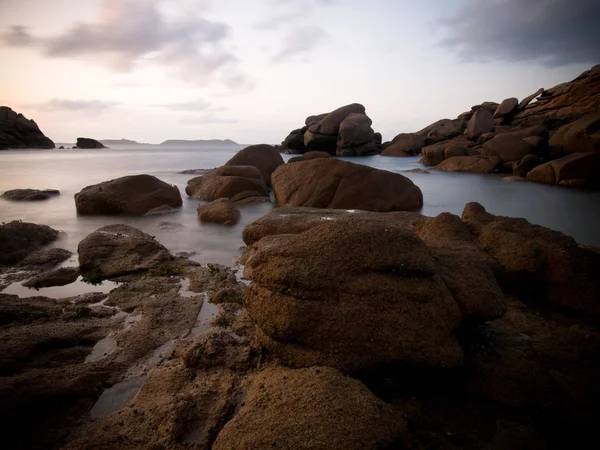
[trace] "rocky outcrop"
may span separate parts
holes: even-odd
[[[264,182],[269,188],[271,185],[271,175],[280,165],[284,164],[284,162],[279,151],[273,146],[263,144],[261,145],[252,145],[241,150],[224,165],[227,166],[253,166],[257,168],[261,174]]]
[[[600,152],[592,152],[588,153],[576,153],[539,165],[528,172],[526,178],[530,181],[547,184],[553,184],[570,187],[595,188],[600,187]]]
[[[263,449],[272,448],[295,449],[307,448],[318,449],[334,449],[373,450],[401,445],[407,436],[407,425],[396,410],[376,397],[359,381],[346,377],[336,370],[329,367],[318,367],[307,369],[292,370],[281,367],[275,367],[259,373],[250,380],[247,393],[242,407],[232,420],[228,422],[219,434],[212,448],[216,450],[237,449]]]
[[[0,252],[0,265],[10,265],[16,263],[42,247],[56,240],[60,233],[49,226],[17,221],[0,224],[0,248],[2,248],[2,252]]]
[[[15,112],[10,108],[6,106],[0,106],[0,150],[5,149],[19,148],[50,149],[55,149],[55,144],[42,133],[35,121],[28,119],[21,114]]]
[[[425,138],[425,143],[427,146],[454,138],[463,134],[465,130],[467,123],[464,118],[454,119],[455,120],[447,119],[442,119],[415,133]]]
[[[474,113],[467,125],[465,132],[465,136],[469,139],[475,141],[483,134],[494,131],[495,127],[493,116],[489,109],[480,106]]]
[[[151,210],[164,205],[172,207],[178,207],[182,205],[182,199],[177,187],[166,183],[151,175],[133,175],[119,178],[86,187],[75,195],[75,202],[78,214],[89,215],[114,214],[122,214],[143,215]]]
[[[118,224],[103,227],[90,234],[79,243],[78,250],[80,270],[84,278],[92,282],[97,282],[103,279],[144,272],[170,261],[174,259],[167,249],[155,240],[154,237],[127,225]]]
[[[520,160],[527,155],[533,152],[534,146],[530,143],[524,140],[522,137],[512,133],[507,133],[505,134],[499,134],[483,145],[482,154],[484,156],[495,157],[499,158],[501,162],[511,162]]]
[[[596,152],[600,151],[600,113],[596,113],[570,123],[563,126],[556,131],[550,140],[550,144],[555,150],[562,151],[569,153],[590,152]]]
[[[435,169],[448,172],[459,172],[482,173],[493,173],[500,163],[499,159],[497,157],[475,156],[455,156],[446,159],[436,166]]]
[[[513,167],[513,175],[520,177],[525,178],[528,173],[536,167],[542,164],[543,160],[539,157],[530,154],[525,156],[520,160],[514,162]]]
[[[467,150],[467,156],[476,156],[479,152],[471,150],[471,147],[475,144],[463,136],[459,136],[452,139],[440,142],[423,148],[422,153],[421,163],[428,166],[436,166],[445,160],[448,155],[446,150],[456,147],[463,148]],[[457,156],[453,150],[448,150],[453,156]]]
[[[207,205],[202,205],[197,208],[198,216],[201,222],[217,223],[225,225],[235,225],[239,220],[240,216],[240,212],[232,201],[226,198],[220,198]]]
[[[189,180],[186,188],[186,192],[190,197],[206,201],[213,201],[222,198],[226,198],[235,202],[254,197],[263,197],[268,198],[269,191],[258,168],[254,166],[240,166],[226,165],[208,172],[204,175]]]
[[[422,192],[410,180],[402,175],[331,158],[325,158],[288,164],[279,167],[272,177],[273,189],[277,203],[281,206],[302,206],[324,208],[357,209],[372,211],[394,211],[419,209],[423,205]]]
[[[332,112],[308,117],[305,122],[306,126],[300,129],[293,130],[282,144],[288,153],[303,153],[309,151],[323,151],[331,155],[350,156],[357,156],[377,154],[381,152],[381,135],[371,129],[372,121],[366,114],[364,106],[359,104],[350,104],[337,109]],[[302,143],[299,142],[302,136]]]
[[[383,156],[397,157],[408,156],[414,156],[420,154],[422,149],[425,145],[427,138],[417,133],[403,133],[396,136],[380,155]]]
[[[106,148],[102,143],[94,139],[88,138],[78,137],[77,140],[76,144],[76,148],[83,149],[95,149]]]
[[[291,158],[286,162],[289,163],[287,164],[296,162],[322,158],[331,158],[331,155],[329,153],[318,151],[309,151],[300,156],[296,156]]]
[[[512,116],[518,110],[519,102],[517,98],[513,97],[512,98],[508,98],[502,101],[496,109],[493,114],[494,119],[508,117]]]
[[[16,201],[32,201],[45,200],[61,194],[58,190],[45,189],[47,190],[29,189],[15,189],[13,190],[5,191],[1,197],[7,200]]]

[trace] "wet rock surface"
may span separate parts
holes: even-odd
[[[218,223],[225,225],[235,225],[239,220],[240,216],[240,212],[232,201],[223,197],[214,201],[207,205],[199,206],[197,210],[199,218],[201,222]]]
[[[9,265],[20,261],[32,253],[40,249],[44,246],[56,240],[60,233],[49,226],[17,221],[0,224],[0,246],[3,250],[0,254],[0,265]]]
[[[235,202],[254,197],[268,197],[269,191],[261,172],[255,166],[238,166],[228,165],[210,171],[202,176],[193,178],[187,182],[186,193],[191,197],[201,200],[212,201],[222,198],[230,199]]]
[[[43,190],[33,189],[15,189],[4,192],[1,197],[7,200],[16,201],[33,201],[46,200],[61,194],[58,190],[47,189]]]

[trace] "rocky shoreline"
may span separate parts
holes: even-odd
[[[190,180],[187,195],[213,202],[198,208],[199,219],[226,224],[239,217],[238,202],[268,201],[272,188],[278,207],[243,230],[245,248],[236,267],[199,264],[170,252],[152,236],[119,222],[99,229],[79,242],[77,267],[56,269],[71,253],[50,246],[61,233],[43,225],[12,222],[0,226],[0,243],[6,250],[0,261],[0,287],[18,281],[37,288],[67,284],[80,276],[93,286],[108,280],[119,284],[107,294],[99,291],[60,299],[37,296],[25,298],[0,293],[0,415],[6,448],[122,449],[343,448],[529,449],[588,448],[594,428],[600,363],[600,249],[578,245],[572,238],[521,219],[493,216],[477,203],[467,204],[461,217],[447,213],[428,218],[414,211],[423,197],[418,187],[402,176],[319,155],[284,164],[275,147],[259,146],[244,149],[222,167]],[[109,181],[75,195],[76,208],[87,214],[144,214],[177,208],[182,198],[167,184],[146,174]]]

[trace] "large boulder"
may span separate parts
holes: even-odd
[[[313,132],[309,128],[304,134],[304,144],[307,150],[312,151],[323,151],[328,153],[332,155],[335,155],[337,147],[337,135],[329,135]]]
[[[2,250],[0,253],[0,265],[8,265],[16,263],[35,251],[39,250],[44,246],[56,240],[60,233],[49,226],[17,221],[0,224],[0,247]]]
[[[87,215],[110,214],[122,214],[143,215],[153,209],[164,205],[172,207],[178,207],[182,205],[182,198],[177,187],[164,182],[153,176],[144,174],[127,176],[85,187],[79,193],[75,194],[75,205],[78,213]]]
[[[261,172],[254,166],[236,166],[228,165],[214,169],[203,175],[189,180],[185,190],[188,195],[193,198],[206,201],[213,201],[220,198],[227,198],[233,201],[238,201],[254,197],[268,197],[269,191],[263,179]]]
[[[518,109],[519,104],[518,99],[513,97],[514,98],[508,98],[502,101],[495,111],[493,115],[494,118],[500,118],[509,117],[513,115]]]
[[[468,203],[464,209],[462,218],[487,253],[496,260],[500,267],[499,277],[503,288],[522,297],[548,303],[552,305],[579,310],[594,314],[600,314],[600,292],[595,268],[584,252],[572,238],[561,233],[530,223],[525,219],[496,216],[489,213],[478,203]]]
[[[496,103],[498,102],[487,101],[480,104],[472,106],[471,108],[471,112],[474,113],[479,109],[483,108],[486,109],[493,115],[501,104]]]
[[[78,251],[80,270],[84,277],[93,282],[108,278],[122,276],[146,271],[173,260],[174,258],[169,251],[151,236],[135,228],[121,224],[104,226],[90,234],[79,243]]]
[[[350,114],[354,113],[362,115],[366,114],[365,108],[363,105],[355,103],[341,107],[333,111],[313,125],[308,128],[313,133],[328,135],[333,135],[337,137],[340,131],[340,127],[342,123]]]
[[[309,151],[300,156],[296,156],[291,158],[286,162],[289,163],[287,164],[296,162],[322,158],[331,158],[330,154],[326,152],[316,151]]]
[[[105,146],[100,142],[94,139],[91,138],[77,137],[76,147],[80,149],[96,149],[105,148]]]
[[[240,216],[240,212],[232,201],[226,198],[222,198],[214,201],[207,205],[202,205],[197,208],[198,216],[201,222],[218,223],[225,225],[235,225],[239,220]]]
[[[260,372],[253,376],[248,384],[246,396],[238,413],[221,430],[212,448],[216,450],[243,449],[324,449],[367,450],[402,447],[407,434],[406,423],[393,407],[378,399],[361,382],[345,376],[335,369],[328,367],[318,367],[294,370],[277,366]]]
[[[485,108],[479,108],[474,113],[467,125],[465,132],[466,137],[471,140],[475,141],[483,134],[495,131],[495,125],[493,116],[489,109]]]
[[[425,145],[432,145],[438,142],[445,141],[453,138],[462,135],[465,129],[466,122],[463,118],[453,120],[449,119],[442,119],[415,133],[422,136],[426,139]]]
[[[501,162],[509,162],[521,160],[525,156],[533,151],[535,147],[530,143],[526,141],[520,136],[513,133],[507,133],[505,134],[499,134],[483,145],[482,154],[484,156],[489,156],[498,157]]]
[[[79,269],[76,267],[64,267],[49,272],[45,272],[39,275],[38,275],[24,283],[23,286],[36,289],[48,287],[61,286],[70,284],[76,281],[79,276]]]
[[[303,153],[307,150],[304,144],[304,135],[305,129],[296,129],[291,132],[282,143],[282,146],[289,150],[291,150],[290,153]]]
[[[21,114],[17,113],[7,106],[0,106],[0,150],[12,148],[30,148],[51,149],[55,148],[55,144],[42,133],[35,121],[28,119]]]
[[[403,133],[398,135],[392,140],[390,145],[385,148],[381,155],[382,156],[388,156],[392,157],[403,156],[413,156],[419,154],[425,145],[426,139],[425,137],[416,133]]]
[[[246,261],[245,276],[253,281],[246,293],[244,305],[259,328],[259,342],[291,366],[324,364],[344,370],[366,369],[381,363],[402,363],[433,367],[451,367],[461,363],[463,355],[454,335],[462,317],[460,309],[437,271],[432,254],[427,247],[412,231],[400,228],[391,223],[356,221],[352,227],[332,219],[299,234],[267,236],[254,245],[254,254]]]
[[[259,170],[267,186],[271,186],[271,176],[278,166],[284,164],[284,161],[277,149],[270,145],[262,144],[260,145],[252,145],[241,150],[224,165],[229,166],[254,166]]]
[[[547,184],[555,184],[563,186],[595,188],[600,187],[600,152],[593,152],[591,153],[575,153],[537,166],[527,173],[527,180]]]
[[[500,162],[497,157],[473,156],[456,156],[444,160],[434,168],[442,171],[451,172],[492,173],[494,173]]]
[[[467,148],[472,147],[474,143],[463,136],[459,136],[452,139],[424,147],[421,152],[422,156],[421,163],[428,166],[436,166],[442,162],[446,157],[446,149],[452,147],[458,147]],[[467,156],[474,156],[472,153]]]
[[[540,157],[530,154],[528,154],[518,161],[515,161],[513,165],[513,175],[520,177],[525,178],[529,172],[535,168],[543,163],[543,161]]]
[[[349,148],[357,147],[372,141],[375,133],[371,127],[372,121],[366,114],[351,113],[342,121],[340,125],[337,143],[338,147]]]
[[[277,203],[281,206],[302,206],[324,208],[357,209],[372,211],[412,210],[421,208],[423,203],[422,192],[412,181],[402,175],[332,158],[324,158],[287,164],[279,167],[272,177],[273,189]]]
[[[532,101],[544,93],[544,89],[542,88],[541,88],[537,90],[537,91],[530,95],[524,98],[518,105],[518,110],[521,111],[525,109],[530,103]]]
[[[60,194],[59,190],[45,189],[47,190],[29,189],[15,189],[13,190],[5,191],[1,197],[7,200],[16,201],[34,201],[45,200],[51,198]]]
[[[563,126],[556,131],[550,140],[550,144],[553,148],[569,153],[589,152],[600,151],[600,113],[596,113],[583,118]]]

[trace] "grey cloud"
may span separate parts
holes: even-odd
[[[453,18],[444,22],[444,27],[450,32],[442,44],[458,54],[461,59],[468,62],[499,60],[510,61],[533,61],[550,66],[557,66],[575,63],[598,63],[600,59],[600,26],[597,21],[600,16],[600,2],[596,0],[469,0],[463,9]]]
[[[119,105],[120,103],[116,102],[96,100],[82,100],[60,99],[53,99],[49,101],[29,106],[38,110],[48,112],[64,111],[95,112],[103,112],[114,107]]]
[[[319,27],[315,26],[301,26],[293,29],[284,37],[282,49],[277,53],[273,59],[274,62],[284,62],[295,56],[308,53],[327,40],[329,34]]]
[[[136,63],[144,62],[162,65],[172,70],[176,70],[182,79],[194,83],[210,81],[212,76],[222,69],[235,65],[237,60],[226,47],[226,42],[230,35],[230,27],[224,23],[211,21],[193,15],[167,20],[160,10],[161,0],[103,0],[99,19],[91,23],[76,23],[63,33],[52,37],[37,37],[32,35],[23,27],[14,27],[3,36],[4,43],[14,46],[35,47],[48,57],[66,57],[71,58],[96,59],[118,71],[130,71]]]

